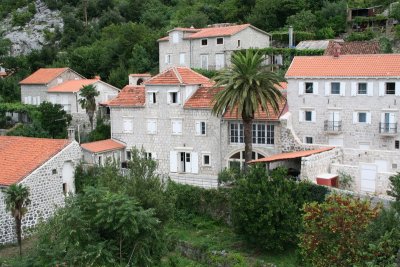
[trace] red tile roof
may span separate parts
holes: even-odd
[[[52,81],[53,80],[68,69],[69,68],[41,68],[26,78],[21,81],[20,80],[20,84],[46,84]]]
[[[56,86],[52,87],[48,89],[48,92],[79,92],[82,88],[84,86],[90,85],[95,83],[99,81],[99,79],[81,79],[77,80],[72,80],[66,81]]]
[[[235,34],[249,27],[251,27],[259,31],[264,32],[259,29],[255,27],[250,24],[242,24],[240,25],[225,26],[221,26],[202,28],[176,28],[172,30],[171,31],[175,30],[189,32],[195,32],[184,38],[187,39],[197,39],[202,38],[230,36]],[[158,39],[158,41],[167,41],[169,40],[168,36]]]
[[[335,147],[326,147],[324,148],[316,149],[312,150],[298,151],[285,153],[277,154],[267,157],[255,160],[250,161],[250,163],[270,162],[280,161],[285,160],[298,158],[305,157],[324,152],[328,151],[333,149]]]
[[[327,56],[298,56],[294,58],[286,74],[286,77],[400,77],[400,54],[372,54],[370,55],[340,55],[339,57]]]
[[[172,67],[146,81],[144,85],[184,85],[182,84],[191,85],[197,85],[208,84],[212,81],[210,79],[186,67]]]
[[[108,140],[104,140],[87,143],[81,144],[81,147],[86,150],[90,152],[95,153],[110,151],[124,149],[126,146],[116,141],[111,139],[106,139]]]
[[[212,109],[212,103],[214,95],[224,88],[206,87],[201,87],[185,102],[184,108],[193,109]],[[258,113],[255,114],[255,119],[260,120],[278,120],[280,116],[284,114],[286,110],[286,99],[282,99],[280,103],[279,109],[279,113],[277,115],[268,104],[269,110],[269,116],[267,116],[267,113],[260,108]],[[228,109],[223,116],[224,119],[232,119],[236,120],[241,118],[237,113],[237,108],[231,113]],[[279,88],[286,89],[288,83],[281,83]],[[286,96],[285,92],[284,94],[285,98]]]
[[[117,97],[109,101],[101,103],[104,105],[114,107],[143,107],[145,104],[145,87],[143,86],[139,86],[127,85],[120,91]]]
[[[4,77],[8,75],[7,74],[6,72],[0,72],[0,77]]]
[[[6,136],[0,136],[0,185],[3,185],[7,186],[19,182],[59,152],[71,142],[64,139],[56,139],[34,138],[28,137]]]
[[[341,42],[329,41],[328,47],[326,49],[324,55],[333,56],[334,54],[335,48],[335,44],[339,44],[340,46],[340,54],[342,55],[353,54],[379,54],[380,52],[380,47],[379,42],[375,41],[363,41],[345,42]]]

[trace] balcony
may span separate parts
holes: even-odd
[[[388,136],[397,135],[397,123],[379,123],[379,132],[381,135]]]
[[[324,123],[324,130],[326,133],[333,134],[338,134],[342,132],[342,121],[331,121],[325,120]]]

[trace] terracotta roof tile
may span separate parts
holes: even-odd
[[[4,185],[7,186],[16,183],[20,181],[51,158],[69,144],[70,141],[63,139],[56,139],[34,138],[28,137],[6,136],[0,136],[0,185]]]
[[[84,86],[90,85],[95,83],[99,81],[99,79],[82,79],[78,80],[72,80],[66,81],[56,86],[52,87],[48,89],[48,92],[79,92],[82,88]]]
[[[400,54],[372,54],[370,55],[340,55],[339,57],[327,56],[298,56],[294,58],[286,74],[286,77],[396,77],[400,76]]]
[[[341,42],[329,41],[328,47],[326,49],[324,55],[331,56],[335,55],[334,54],[335,48],[335,44],[339,44],[340,46],[340,54],[342,55],[353,54],[379,54],[380,52],[380,47],[379,42],[375,41],[363,41],[345,42]]]
[[[81,147],[84,149],[93,153],[96,153],[110,151],[124,149],[126,146],[116,141],[111,139],[106,139],[108,140],[104,140],[87,143],[81,144]]]
[[[312,150],[298,151],[285,153],[277,154],[267,157],[255,160],[250,161],[250,163],[270,162],[280,161],[283,160],[292,159],[310,156],[316,154],[328,151],[333,149],[335,147],[326,147],[324,148],[316,149]]]
[[[114,107],[119,107],[117,106],[126,107],[143,107],[145,103],[145,87],[143,86],[139,86],[127,85],[120,91],[117,97],[109,101],[101,103],[104,105]]]
[[[20,80],[20,84],[46,84],[50,82],[68,69],[69,68],[41,68],[26,78],[21,81]]]
[[[182,84],[191,85],[197,85],[208,84],[212,81],[210,79],[186,67],[172,67],[146,81],[144,85],[184,85]]]

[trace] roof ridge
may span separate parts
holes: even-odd
[[[178,67],[173,67],[172,69],[175,74],[177,77],[180,83],[181,84],[183,84],[184,83],[182,77],[179,72],[177,68]]]

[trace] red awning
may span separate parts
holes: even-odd
[[[323,148],[311,150],[299,151],[284,153],[278,154],[263,158],[255,160],[250,161],[250,163],[257,163],[264,162],[264,163],[268,162],[272,162],[285,160],[298,158],[305,157],[327,151],[331,150],[335,147],[325,147],[327,148]]]

